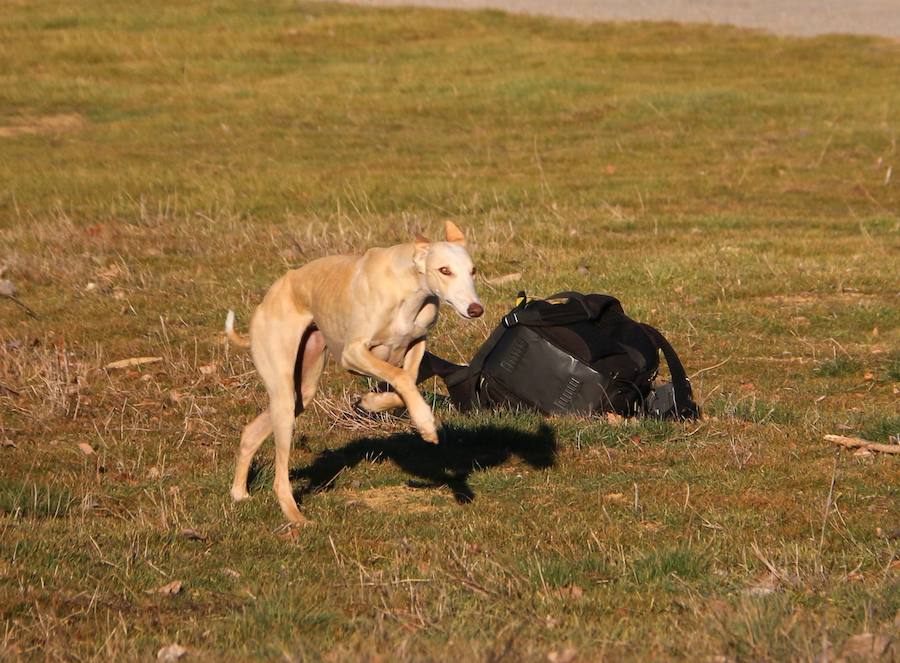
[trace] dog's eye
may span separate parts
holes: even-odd
[[[447,267],[441,267],[439,270],[441,274],[445,275],[446,276],[452,276],[453,272]]]

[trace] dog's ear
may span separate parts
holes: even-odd
[[[430,245],[430,241],[419,233],[417,233],[414,240],[414,249],[413,260],[416,271],[420,274],[424,274],[426,270],[426,260]]]
[[[425,237],[420,233],[417,232],[414,237],[414,243],[418,245],[419,244],[429,244],[430,240]]]
[[[465,238],[462,232],[454,222],[450,220],[445,220],[445,237],[447,242],[456,243],[464,246],[466,242]]]

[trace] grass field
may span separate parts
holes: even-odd
[[[366,9],[282,0],[153,3],[10,1],[0,9],[0,268],[39,318],[0,298],[0,660],[146,660],[173,642],[186,647],[188,660],[424,661],[766,660],[900,657],[900,457],[839,452],[821,437],[835,432],[885,442],[900,431],[900,159],[900,43],[859,37],[779,38],[724,27],[580,24],[498,14]],[[367,385],[329,366],[317,405],[299,420],[292,468],[310,528],[287,530],[272,493],[272,444],[257,457],[249,502],[233,506],[227,493],[240,429],[266,402],[247,355],[222,343],[224,311],[235,308],[241,330],[270,283],[288,268],[325,254],[405,241],[418,230],[432,235],[451,217],[468,233],[487,314],[471,323],[446,312],[431,340],[436,353],[467,359],[523,287],[538,296],[569,288],[614,293],[632,316],[662,328],[682,355],[708,417],[692,424],[630,423],[512,414],[458,415],[436,398],[446,435],[439,449],[417,440],[403,416],[360,422],[348,407]],[[144,366],[105,370],[109,361],[142,356],[162,358]]]

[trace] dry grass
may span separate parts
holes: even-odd
[[[0,659],[145,660],[170,642],[186,646],[191,660],[801,660],[898,655],[900,476],[896,458],[833,449],[821,436],[832,432],[886,442],[899,432],[900,316],[896,166],[898,47],[892,42],[859,38],[781,39],[726,28],[574,24],[496,14],[362,9],[290,2],[139,6],[107,1],[80,5],[10,4],[0,25],[0,270],[40,319],[0,298]],[[362,419],[351,405],[367,384],[328,368],[321,395],[300,420],[292,473],[310,529],[287,530],[272,495],[271,447],[265,447],[254,469],[249,503],[231,505],[227,493],[239,430],[265,403],[248,356],[222,344],[224,311],[235,308],[241,328],[268,285],[285,269],[321,255],[405,240],[450,216],[468,232],[489,314],[475,323],[444,315],[432,342],[439,355],[468,358],[522,287],[541,295],[568,288],[616,293],[630,314],[662,328],[681,352],[708,418],[692,424],[539,418],[522,412],[460,416],[434,393],[447,441],[436,449],[417,440],[402,414]],[[106,369],[116,360],[150,356],[159,362]],[[79,123],[53,128],[47,118],[76,118]],[[178,581],[180,593],[156,591]]]

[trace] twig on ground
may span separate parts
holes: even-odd
[[[36,313],[22,301],[17,298],[16,288],[10,280],[4,279],[0,281],[0,296],[8,298],[23,309],[28,315],[34,319],[39,319]]]
[[[875,451],[888,454],[900,454],[900,444],[886,444],[873,442],[860,438],[830,434],[823,436],[825,440],[850,449],[857,448],[862,448],[871,451]]]
[[[109,363],[104,366],[105,369],[114,369],[127,368],[147,364],[154,363],[162,361],[162,357],[153,357],[145,356],[143,357],[136,357],[114,361]]]
[[[732,357],[729,357],[724,360],[714,365],[700,369],[688,377],[692,379],[701,374],[720,367],[724,365],[730,361]]]

